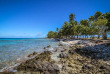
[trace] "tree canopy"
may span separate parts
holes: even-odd
[[[77,38],[81,38],[81,36],[86,37],[84,38],[88,38],[88,36],[92,36],[89,38],[94,38],[95,35],[99,36],[98,37],[99,39],[101,35],[103,38],[103,39],[107,39],[107,32],[109,32],[110,30],[110,12],[108,12],[104,14],[102,12],[98,11],[93,15],[89,17],[91,18],[85,19],[83,19],[79,22],[78,22],[74,19],[76,18],[75,14],[71,13],[69,16],[69,22],[67,21],[66,20],[61,28],[57,28],[57,31],[56,32],[52,31],[49,32],[47,36],[49,38],[71,38],[75,39],[77,35]]]

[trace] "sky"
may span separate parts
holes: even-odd
[[[52,31],[56,31],[56,28],[61,28],[65,21],[69,21],[69,16],[72,12],[73,13],[76,15],[76,19],[75,20],[79,21],[78,22],[82,19],[87,19],[92,15],[94,15],[96,11],[101,11],[103,13],[110,12],[110,0],[0,0],[0,38],[41,38],[46,37],[48,32],[52,30]]]

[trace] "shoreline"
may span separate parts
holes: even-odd
[[[17,72],[17,71],[12,69],[17,66],[18,66],[22,63],[27,61],[28,60],[35,58],[37,55],[34,55],[30,57],[28,57],[30,54],[27,56],[24,57],[26,58],[18,58],[21,60],[17,61],[19,60],[16,60],[15,65],[7,67],[4,67],[3,70],[2,68],[0,72],[8,71]],[[39,53],[41,53],[40,51]],[[34,52],[33,51],[33,53],[34,53]]]
[[[26,58],[27,60],[27,56],[35,51],[36,52],[41,52],[45,50],[42,48],[48,45],[55,46],[57,45],[57,41],[48,39],[21,39],[23,38],[19,39],[15,40],[17,39],[7,39],[5,38],[4,40],[0,40],[1,41],[0,48],[1,48],[0,51],[1,52],[0,59],[1,59],[0,62],[0,70],[4,68],[6,68],[12,66],[13,66],[17,63],[24,61]]]
[[[82,58],[85,58],[86,60],[88,60],[88,61],[93,61],[94,60],[94,61],[100,61],[101,60],[101,62],[106,62],[110,64],[110,61],[108,60],[108,61],[103,61],[105,59],[102,57],[102,58],[100,57],[98,58],[99,57],[95,58],[95,60],[94,60],[94,52],[95,54],[103,54],[100,51],[93,50],[93,49],[97,49],[97,48],[100,49],[100,48],[104,48],[100,46],[104,46],[107,42],[106,41],[103,41],[101,40],[101,41],[95,41],[93,40],[91,41],[91,40],[73,40],[73,41],[66,41],[66,42],[62,41],[59,42],[59,46],[49,51],[48,50],[50,47],[47,48],[47,49],[44,49],[45,51],[36,55],[36,56],[27,60],[25,62],[20,63],[21,64],[16,66],[16,67],[13,67],[14,70],[19,70],[15,72],[14,73],[18,73],[21,72],[21,74],[24,72],[28,72],[28,73],[31,73],[32,72],[32,73],[34,72],[37,73],[40,72],[40,73],[45,73],[45,72],[48,72],[48,73],[54,73],[56,71],[58,72],[56,74],[61,74],[61,73],[65,73],[65,71],[66,71],[67,74],[69,74],[71,72],[71,73],[79,72],[80,73],[79,71],[84,72],[84,71],[82,71],[83,67],[85,67],[85,62],[84,63],[81,60],[84,60]],[[38,63],[32,65],[35,66],[35,69],[32,69],[32,71],[31,71],[31,68],[30,68],[32,66],[28,67],[29,62],[30,63],[30,60],[31,62],[35,61],[36,62],[42,61],[43,63],[40,63],[41,66],[43,66],[39,71],[39,67],[37,68],[36,65],[39,66]],[[78,70],[75,70],[75,71],[73,69],[77,69],[73,67],[71,68],[72,65],[73,65],[73,63],[72,63],[74,61],[74,63],[76,63],[76,64],[74,64],[75,67],[77,64],[79,64],[79,63],[83,63],[82,65],[80,65],[78,67],[79,68],[79,71]],[[90,64],[94,62],[89,63],[89,64],[86,64],[86,68],[83,69],[85,70],[85,69],[88,68],[88,65],[89,65],[90,68],[92,68],[92,67],[97,67],[97,66],[94,66],[93,64]],[[63,67],[68,68],[67,70],[65,69],[65,71],[62,70]],[[55,66],[51,67],[52,69],[49,68],[50,65],[55,65]],[[64,62],[64,60],[69,60],[72,59],[71,61],[66,61]],[[42,64],[48,64],[48,66],[46,66],[44,65],[44,66]],[[26,67],[27,69],[26,70],[24,68],[23,69],[21,67]],[[105,70],[110,73],[110,70]],[[7,72],[10,72],[13,73],[11,71],[5,71],[7,73]],[[67,66],[64,66],[65,64],[69,64]],[[37,60],[35,58],[39,58],[39,60]],[[43,67],[47,67],[47,69],[45,69]],[[55,67],[57,67],[58,69],[57,71]],[[107,46],[108,48],[110,48],[110,46]],[[46,58],[42,59],[43,57],[46,57]],[[89,64],[93,65],[93,66],[91,66]],[[60,63],[63,62],[64,64]],[[93,71],[90,71],[92,73],[94,70]],[[88,52],[88,49],[89,49],[89,52]],[[49,54],[46,54],[46,53],[49,53]],[[78,59],[78,57],[81,57]],[[97,63],[98,65],[101,65]],[[38,69],[38,70],[35,70],[35,69]],[[97,46],[98,44],[99,46]],[[94,46],[96,46],[96,48]],[[84,51],[82,51],[84,49]],[[93,55],[93,57],[91,55]],[[101,58],[100,60],[99,58]],[[81,61],[79,62],[79,60]],[[49,70],[51,70],[50,72]],[[22,73],[21,71],[23,71]],[[96,72],[98,72],[97,70]],[[85,55],[82,55],[85,54]],[[79,62],[79,63],[76,62]],[[94,48],[92,49],[92,48]],[[82,54],[82,53],[84,53]],[[89,55],[89,54],[91,54]],[[86,57],[86,56],[88,56]],[[88,58],[88,57],[90,57]],[[47,60],[47,59],[49,59]],[[52,62],[54,62],[52,63]],[[23,63],[25,63],[23,64]],[[68,70],[68,69],[70,69]],[[71,70],[69,71],[69,70]],[[109,43],[109,42],[108,42]],[[102,44],[102,45],[101,45]],[[98,47],[99,47],[99,48]],[[93,50],[93,51],[92,50]],[[100,52],[100,53],[99,52]],[[87,54],[87,55],[86,54]],[[72,57],[73,56],[73,57]],[[75,58],[76,57],[76,58]],[[96,64],[95,64],[96,65]],[[27,66],[26,65],[27,65]],[[70,66],[70,67],[69,67]],[[110,69],[110,68],[109,69]],[[12,70],[12,69],[11,69]],[[29,70],[28,69],[29,69]],[[80,70],[81,69],[81,70]],[[99,69],[100,70],[100,69]],[[35,70],[35,71],[34,70]],[[88,71],[87,71],[88,72]],[[103,72],[103,71],[102,72]]]
[[[3,67],[0,71],[0,73],[6,71],[10,71],[8,72],[12,71],[10,72],[16,72],[12,69],[17,66],[18,66],[22,63],[27,61],[28,60],[35,58],[36,56],[41,53],[45,51],[44,47],[42,47],[42,49],[43,51],[34,51],[31,53],[22,57],[23,58],[18,58],[13,62],[16,64],[12,65],[11,65],[7,67]],[[34,55],[32,54],[35,52],[38,54],[36,55]],[[51,51],[49,48],[47,49],[50,51]],[[49,39],[47,38],[42,38],[45,39]],[[54,40],[56,39],[52,39],[50,40]],[[40,39],[42,39],[41,37]],[[18,38],[17,37],[17,39],[18,39]],[[22,39],[22,38],[21,37],[21,39]],[[31,49],[31,48],[30,47],[30,49]],[[33,56],[30,56],[31,55]]]

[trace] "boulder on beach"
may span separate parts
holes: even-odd
[[[29,54],[28,57],[32,57],[33,55],[34,54]]]
[[[47,49],[51,47],[51,45],[47,45],[49,46],[43,48],[43,49]]]
[[[97,73],[101,74],[105,74],[110,73],[110,68],[109,51],[108,53],[110,47],[108,45],[102,44],[99,45],[99,44],[93,46],[89,45],[87,45],[89,41],[87,42],[82,42],[77,41],[77,43],[72,45],[67,44],[64,42],[60,42],[62,43],[63,43],[63,44],[55,48],[52,49],[56,49],[57,50],[49,51],[50,50],[46,51],[45,51],[39,54],[36,52],[34,52],[28,56],[38,55],[34,57],[36,58],[34,58],[30,59],[25,62],[21,63],[20,65],[15,68],[14,69],[14,70],[18,70],[19,73],[21,71],[26,72],[30,72],[30,73],[31,74],[31,72],[36,72],[34,73],[37,74],[97,74]],[[48,48],[46,46],[46,49],[51,49],[52,47],[48,46]],[[109,59],[105,61],[104,59]],[[94,42],[93,44],[95,44]]]
[[[38,53],[37,52],[33,52],[33,55],[37,55]]]
[[[64,53],[60,53],[62,54],[59,54],[59,58],[68,58],[68,54]]]
[[[47,48],[51,47],[51,45],[48,45]]]
[[[28,57],[31,57],[38,54],[37,52],[33,52],[33,53],[28,55]]]
[[[30,71],[43,73],[47,72],[51,74],[55,73],[56,74],[60,73],[59,72],[59,68],[57,64],[55,64],[55,61],[51,59],[51,56],[49,56],[53,53],[49,51],[44,51],[44,52],[35,57],[35,58],[27,60],[26,62],[22,63],[14,69],[17,69],[19,71],[27,71],[25,72]],[[36,54],[35,51],[34,54]]]

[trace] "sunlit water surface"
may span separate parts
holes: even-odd
[[[14,65],[15,64],[17,60],[25,58],[27,56],[35,51],[37,52],[41,52],[45,50],[43,48],[49,45],[53,46],[51,47],[56,47],[58,44],[58,42],[52,39],[34,39],[20,38],[13,38],[5,39],[7,38],[3,39],[4,38],[0,39],[0,70],[4,68],[4,67],[8,67]]]

